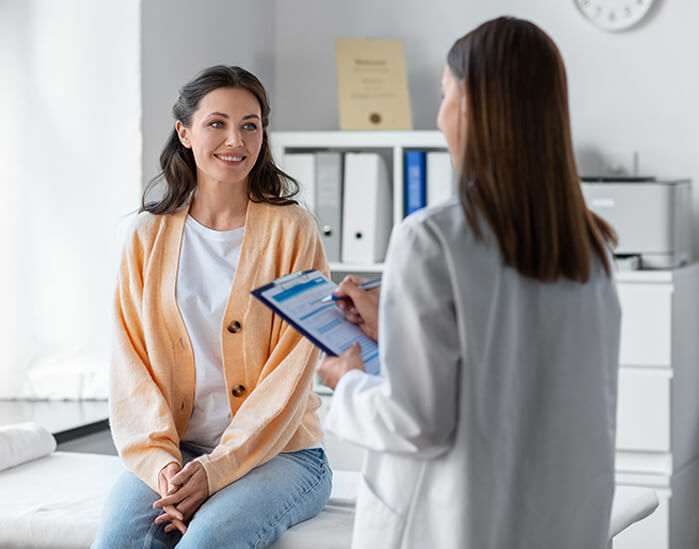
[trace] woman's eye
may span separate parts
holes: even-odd
[[[214,121],[210,123],[210,127],[211,126],[215,128],[222,128],[223,126],[223,122],[221,121]]]
[[[248,123],[244,124],[243,128],[250,131],[254,131],[257,129],[257,125],[254,123]]]

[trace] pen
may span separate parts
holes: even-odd
[[[375,277],[377,278],[370,279],[363,282],[358,285],[358,288],[366,290],[370,290],[379,287],[381,284],[381,277]],[[339,297],[333,294],[331,294],[321,299],[322,303],[344,299],[346,297]]]

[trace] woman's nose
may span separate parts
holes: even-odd
[[[242,144],[241,133],[235,128],[229,131],[227,135],[226,141],[226,145],[234,147]]]

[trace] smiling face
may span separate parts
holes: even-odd
[[[458,171],[462,160],[465,122],[465,84],[456,77],[448,65],[444,67],[441,83],[442,99],[437,119],[437,126],[444,135],[454,168]]]
[[[225,87],[216,89],[208,93],[200,100],[198,108],[194,113],[189,127],[184,126],[179,120],[176,124],[176,130],[183,145],[192,150],[197,170],[197,181],[199,185],[209,183],[247,183],[248,176],[256,162],[262,145],[263,135],[260,104],[254,95],[245,89]]]

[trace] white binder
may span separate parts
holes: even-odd
[[[345,153],[343,207],[342,261],[348,263],[357,263],[368,264],[383,261],[392,225],[392,186],[383,157],[376,153]]]
[[[427,153],[426,165],[427,163],[427,205],[431,206],[447,200],[455,194],[455,177],[451,162],[450,154],[446,152],[433,151]]]
[[[284,163],[283,170],[289,175],[298,181],[301,188],[300,194],[297,198],[300,203],[305,206],[314,216],[316,212],[315,193],[316,184],[315,157],[315,153],[286,153],[284,156]]]
[[[319,152],[315,154],[316,162],[316,185],[315,202],[318,222],[321,238],[325,249],[327,260],[331,262],[339,262],[341,257],[342,209],[342,179],[343,175],[342,160],[342,154],[338,152]]]

